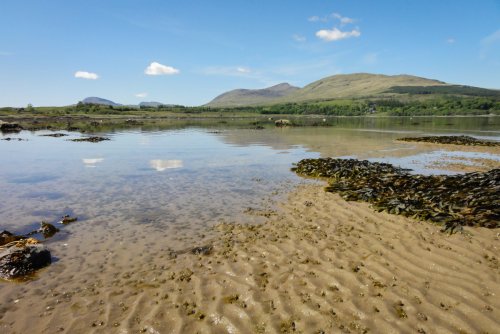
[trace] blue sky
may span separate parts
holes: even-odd
[[[302,86],[326,76],[342,73],[366,72],[388,74],[411,74],[455,83],[500,89],[500,0],[461,1],[457,0],[382,1],[328,0],[283,0],[181,1],[125,0],[47,1],[1,0],[0,8],[0,106],[53,105],[72,104],[88,96],[98,96],[126,104],[135,104],[141,101],[155,101],[188,105],[204,104],[222,92],[237,88],[261,88],[282,82]]]

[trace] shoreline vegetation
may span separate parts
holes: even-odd
[[[351,99],[316,101],[312,102],[284,103],[270,105],[227,107],[203,106],[160,105],[156,106],[117,106],[101,104],[84,103],[80,102],[75,105],[59,107],[34,107],[30,104],[25,108],[4,107],[0,109],[0,116],[56,116],[79,115],[121,115],[158,117],[187,115],[204,117],[226,115],[302,115],[347,116],[453,116],[500,115],[500,102],[497,98],[479,97],[458,98],[450,98],[419,100],[409,100],[388,98],[368,99]]]

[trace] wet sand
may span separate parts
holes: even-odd
[[[500,274],[498,258],[499,235],[497,231],[479,228],[466,228],[466,234],[442,234],[438,226],[406,218],[373,211],[366,203],[346,202],[337,195],[324,192],[321,185],[300,185],[277,210],[247,210],[241,215],[255,215],[266,218],[265,223],[256,225],[224,223],[215,224],[213,235],[206,237],[204,243],[213,245],[213,251],[207,255],[173,251],[159,240],[152,244],[146,236],[148,231],[138,232],[133,253],[126,253],[128,245],[102,237],[103,245],[97,240],[84,240],[87,244],[78,246],[80,253],[90,249],[99,254],[86,263],[55,264],[40,273],[39,279],[26,285],[18,284],[3,290],[0,329],[4,333],[251,333],[496,333],[500,324]],[[56,254],[62,250],[54,244]]]

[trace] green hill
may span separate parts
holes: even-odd
[[[287,83],[283,83],[263,89],[237,89],[219,95],[206,105],[213,107],[232,107],[245,106],[269,104],[276,100],[291,95],[300,88],[292,86]]]
[[[385,98],[402,99],[421,99],[424,95],[445,96],[470,96],[500,99],[500,91],[467,86],[452,85],[441,81],[408,75],[386,75],[362,73],[343,74],[327,77],[314,82],[300,89],[286,84],[286,88],[279,94],[272,93],[274,89],[281,85],[259,90],[244,90],[240,89],[231,91],[219,96],[206,105],[213,107],[256,106],[300,102],[313,102],[343,99],[381,99]]]

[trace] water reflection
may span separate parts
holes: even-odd
[[[96,165],[104,160],[104,158],[86,158],[82,159],[82,161],[86,167],[88,167],[92,168],[96,167]]]
[[[150,160],[150,166],[157,171],[164,171],[168,169],[172,169],[181,168],[183,167],[183,161],[181,160]]]

